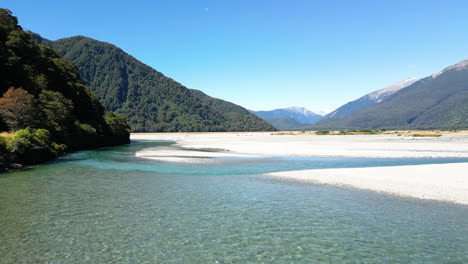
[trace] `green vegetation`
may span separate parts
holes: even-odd
[[[56,49],[67,60],[77,65],[83,78],[107,110],[126,116],[133,131],[138,132],[155,132],[244,131],[273,131],[277,129],[240,106],[225,101],[210,97],[199,91],[188,89],[182,85],[134,58],[115,46],[111,44],[80,36],[51,41],[42,38],[36,34],[32,34],[38,42]]]
[[[283,131],[288,131],[297,130],[305,126],[305,124],[299,122],[289,117],[285,117],[283,118],[264,118],[264,120],[265,120],[271,124],[276,128]]]
[[[330,131],[322,130],[321,131],[317,131],[316,134],[317,135],[326,135],[330,134]]]
[[[0,133],[0,157],[0,169],[4,168],[13,163],[33,164],[45,161],[57,156],[69,150],[115,145],[129,142],[129,133],[128,126],[123,118],[113,114],[105,114],[104,109],[95,96],[84,85],[80,77],[78,69],[71,63],[64,60],[51,48],[37,44],[28,32],[23,31],[16,18],[6,9],[0,9]]]
[[[391,96],[376,104],[369,105],[346,116],[341,118],[332,117],[327,119],[322,119],[313,126],[307,128],[312,130],[325,129],[359,129],[363,128],[376,129],[384,127],[388,129],[421,130],[436,130],[441,129],[445,130],[462,129],[468,128],[468,91],[467,87],[468,79],[468,68],[465,67],[458,70],[447,70],[435,78],[430,76],[415,83],[397,92]]]
[[[466,134],[468,131],[460,130],[454,130],[444,131],[436,130],[438,131],[420,130],[394,131],[388,131],[385,129],[378,130],[374,130],[362,129],[364,130],[330,131],[326,130],[316,131],[317,132],[311,131],[308,132],[304,131],[300,131],[280,132],[272,133],[272,135],[393,135],[411,137],[438,137],[445,133],[462,133]]]
[[[255,115],[250,113],[249,111],[244,108],[232,103],[219,99],[211,97],[198,90],[191,89],[192,95],[197,98],[201,101],[202,105],[209,107],[221,115],[223,121],[221,126],[228,127],[227,131],[275,131],[276,129],[271,125]]]

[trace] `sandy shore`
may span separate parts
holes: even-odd
[[[327,169],[296,171],[289,171],[266,174],[271,176],[302,181],[308,181],[321,184],[327,184],[381,192],[401,196],[423,199],[439,200],[468,205],[468,163],[456,163],[452,164],[417,165],[411,166],[380,167],[341,169]]]
[[[328,136],[306,135],[272,135],[270,133],[172,133],[162,134],[131,134],[131,140],[165,140],[176,141],[178,147],[198,149],[220,149],[232,153],[272,156],[306,156],[329,157],[355,157],[388,158],[463,157],[468,157],[468,134],[447,134],[440,137],[406,137],[394,135],[332,135]]]
[[[140,157],[165,161],[188,162],[195,162],[210,158],[236,157],[295,156],[341,157],[398,158],[468,157],[468,134],[445,134],[440,137],[405,137],[394,135],[338,135],[328,136],[306,135],[272,135],[268,133],[217,133],[183,134],[175,133],[173,134],[132,134],[132,140],[166,140],[175,141],[178,148],[164,151],[147,149],[136,154]],[[267,175],[283,178],[349,187],[423,199],[443,200],[468,205],[468,163],[459,163],[455,164],[444,164],[366,168],[326,169],[278,172]],[[203,151],[192,151],[192,149],[202,149]],[[211,152],[206,150],[218,150]]]

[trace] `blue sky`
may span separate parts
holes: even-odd
[[[397,0],[389,1],[301,1],[297,0],[243,1],[175,1],[98,1],[34,1],[2,0],[1,6],[12,10],[22,26],[52,40],[77,35],[82,35],[115,44],[138,59],[188,87],[201,90],[212,96],[224,99],[254,110],[264,110],[293,106],[304,106],[314,111],[331,110],[349,101],[408,77],[425,77],[468,57],[468,1],[401,1]]]

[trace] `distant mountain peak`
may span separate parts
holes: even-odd
[[[317,114],[303,107],[292,106],[292,107],[271,110],[269,111],[250,111],[259,117],[264,119],[277,128],[281,130],[285,130],[296,129],[305,125],[312,124],[322,118],[322,115]]]
[[[459,71],[464,69],[468,69],[468,59],[466,59],[448,67],[437,73],[430,75],[433,77],[431,78],[436,78],[440,75],[446,72],[451,71]]]
[[[298,113],[307,116],[316,116],[317,114],[312,111],[309,110],[304,107],[292,106],[290,107],[284,108],[284,110],[288,110],[292,112]]]
[[[378,103],[380,102],[386,97],[406,87],[421,79],[415,77],[411,77],[406,79],[405,79],[386,87],[366,95],[369,99],[373,100]]]
[[[354,112],[370,105],[382,102],[386,98],[402,89],[407,87],[411,85],[421,79],[414,77],[409,78],[405,79],[386,87],[365,95],[358,99],[350,102],[344,105],[333,111],[325,116],[325,119],[330,118],[343,118],[350,115]]]

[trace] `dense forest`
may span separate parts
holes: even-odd
[[[86,82],[107,110],[114,111],[127,117],[133,132],[180,132],[213,131],[271,131],[276,129],[263,120],[250,113],[245,109],[237,105],[218,99],[210,97],[198,91],[188,89],[179,83],[137,60],[119,48],[111,44],[80,36],[52,41],[43,38],[36,34],[32,34],[38,42],[54,48],[67,60],[76,64]]]
[[[13,163],[30,164],[39,163],[57,156],[67,151],[88,148],[121,144],[129,142],[129,127],[124,117],[117,115],[112,112],[107,112],[91,91],[85,86],[78,69],[70,62],[64,60],[51,48],[37,43],[30,33],[23,30],[16,19],[8,9],[0,9],[0,133],[0,168],[4,168]]]

